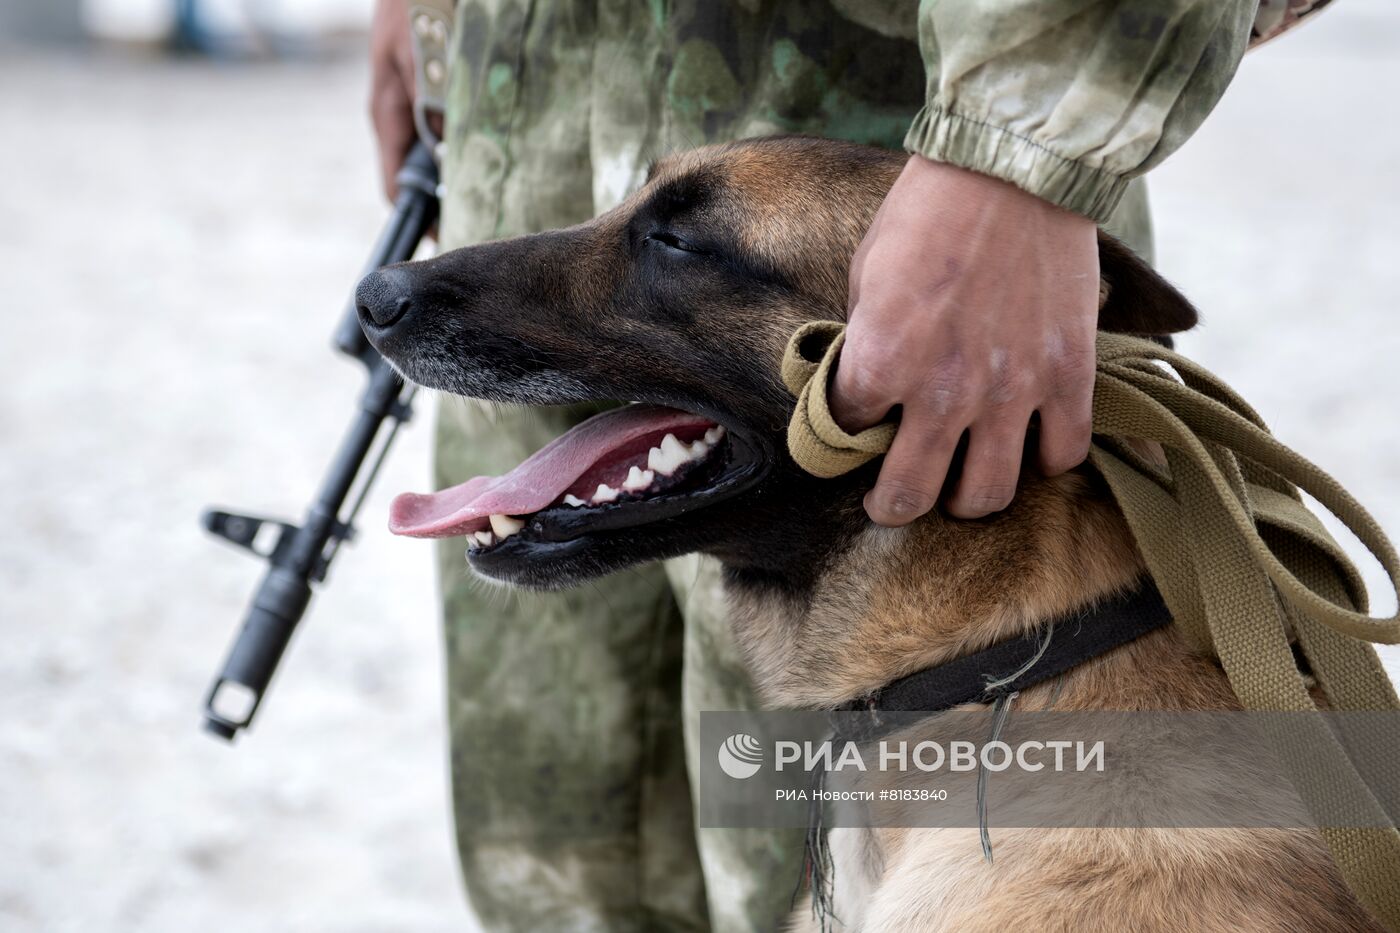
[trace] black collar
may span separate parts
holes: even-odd
[[[1153,581],[1146,576],[1136,589],[1062,616],[1028,634],[899,679],[867,695],[837,706],[832,713],[867,712],[865,717],[833,716],[834,739],[869,741],[909,722],[909,717],[897,717],[898,722],[883,720],[880,713],[915,712],[935,714],[968,702],[993,702],[1062,674],[1092,658],[1107,653],[1173,621]],[[824,931],[831,912],[831,859],[822,823],[823,808],[814,794],[809,812],[803,875],[794,894],[795,899],[804,883],[810,886],[814,908],[821,917]],[[815,786],[820,787],[826,771],[813,771]]]
[[[840,705],[832,712],[940,712],[968,702],[992,702],[997,696],[1023,690],[1064,673],[1086,661],[1128,643],[1173,621],[1151,577],[1146,577],[1137,589],[1055,619],[1052,626],[1043,626],[1023,636],[992,645],[986,649],[897,679],[872,693]]]

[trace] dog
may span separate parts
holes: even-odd
[[[817,480],[797,467],[786,452],[785,431],[795,403],[778,376],[786,340],[804,321],[845,318],[850,260],[906,158],[902,153],[807,137],[773,137],[708,147],[664,158],[624,204],[580,226],[473,246],[372,273],[356,292],[362,325],[372,344],[410,380],[445,392],[496,402],[544,405],[610,400],[635,402],[587,420],[501,478],[478,478],[452,490],[395,500],[390,528],[405,535],[466,537],[469,564],[484,577],[532,588],[565,588],[634,564],[699,551],[722,561],[732,624],[763,699],[774,706],[829,710],[909,674],[1036,630],[1046,621],[1139,585],[1146,571],[1128,528],[1101,479],[1087,465],[1050,479],[1024,469],[1015,501],[984,521],[958,521],[934,512],[904,528],[875,527],[861,507],[879,462],[833,480]],[[836,877],[833,912],[847,931],[1166,930],[1351,931],[1381,929],[1346,888],[1318,836],[1309,830],[1017,829],[998,832],[996,861],[985,864],[974,829],[841,829],[829,836]],[[1240,708],[1219,667],[1170,625],[1090,660],[1017,698],[1017,709],[1213,711]],[[1102,330],[1162,337],[1191,328],[1197,320],[1192,305],[1127,248],[1101,234]],[[818,928],[809,910],[798,908],[790,922],[793,931]]]

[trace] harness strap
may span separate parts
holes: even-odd
[[[414,119],[419,138],[434,151],[441,141],[429,118],[430,113],[444,114],[447,104],[449,48],[455,12],[455,0],[416,0],[409,10],[415,76]]]
[[[1400,644],[1400,615],[1380,619],[1368,617],[1365,586],[1339,546],[1301,502],[1300,490],[1308,493],[1341,520],[1385,569],[1392,589],[1400,591],[1400,557],[1372,517],[1330,476],[1273,437],[1255,411],[1217,377],[1191,361],[1148,339],[1098,334],[1090,462],[1106,480],[1171,615],[1202,649],[1218,657],[1234,692],[1247,710],[1318,711],[1294,652],[1294,639],[1330,710],[1400,710],[1395,691],[1370,643]],[[1358,899],[1389,928],[1400,932],[1400,833],[1395,824],[1396,800],[1384,798],[1357,773],[1400,774],[1400,741],[1348,746],[1317,717],[1308,718],[1312,731],[1294,727],[1273,735],[1276,751],[1305,804],[1322,825],[1326,814],[1357,813],[1356,825],[1319,829],[1339,870]],[[819,478],[840,475],[886,452],[895,426],[884,424],[852,435],[839,428],[826,405],[826,390],[843,342],[844,324],[814,321],[794,333],[782,364],[783,380],[799,399],[787,436],[796,463]],[[1145,461],[1127,441],[1155,441],[1166,451],[1167,470]]]

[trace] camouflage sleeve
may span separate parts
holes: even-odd
[[[1193,133],[1219,100],[1249,42],[1259,0],[922,0],[919,11],[919,44],[927,70],[927,101],[906,136],[905,148],[927,157],[1005,179],[1032,193],[1101,222],[1110,215],[1131,179],[1161,162]]]

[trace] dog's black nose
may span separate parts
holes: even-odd
[[[372,272],[365,276],[357,286],[355,300],[362,327],[383,330],[393,326],[405,318],[413,308],[410,277],[403,268],[391,267]]]

